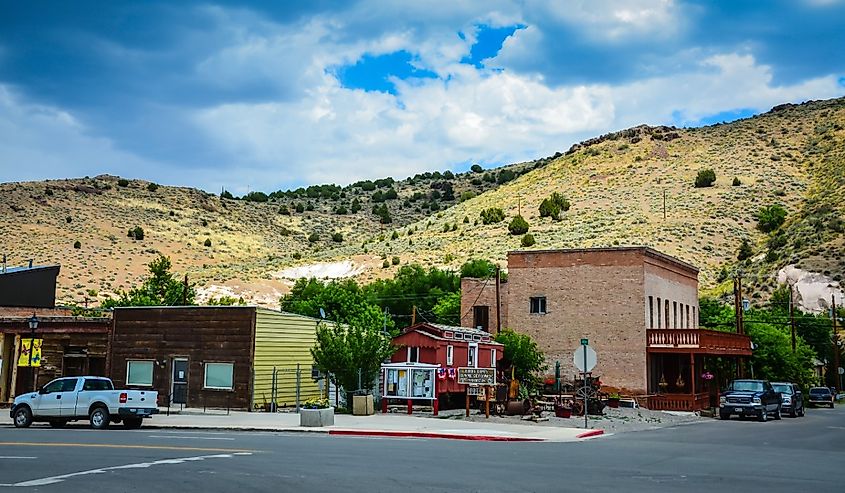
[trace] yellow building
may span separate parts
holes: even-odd
[[[274,400],[279,407],[296,405],[297,370],[299,370],[300,402],[312,398],[319,397],[320,389],[311,376],[313,360],[310,350],[315,345],[316,329],[319,320],[299,315],[258,308],[256,314],[254,338],[253,379],[253,397],[252,408],[262,409]]]

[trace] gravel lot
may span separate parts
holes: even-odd
[[[702,422],[713,419],[699,416],[694,413],[682,412],[653,411],[642,408],[621,408],[615,409],[605,408],[602,416],[589,416],[588,423],[590,428],[597,429],[602,429],[609,433],[616,433],[646,430],[672,426]],[[491,414],[489,420],[490,424],[501,423],[543,426],[583,427],[583,417],[575,416],[571,418],[556,418],[552,412],[543,412],[542,417],[549,417],[548,421],[535,422],[528,420],[524,420],[519,416],[496,416]],[[465,411],[461,409],[440,411],[440,416],[435,418],[428,414],[419,414],[419,416],[427,416],[436,419],[449,419],[482,422],[488,421],[484,414],[472,409],[469,418],[464,417]]]

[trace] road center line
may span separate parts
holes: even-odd
[[[149,435],[148,438],[155,438],[178,439],[185,439],[208,440],[217,440],[234,441],[236,438],[218,437],[189,436],[169,435]]]
[[[230,454],[221,454],[189,457],[168,459],[163,459],[150,462],[135,463],[131,464],[94,469],[61,475],[42,478],[9,484],[0,484],[0,486],[29,487],[43,486],[62,482],[71,478],[95,474],[101,474],[111,471],[133,469],[142,469],[160,465],[173,465],[219,458],[231,458],[238,456],[251,455],[251,453],[245,452],[239,452]]]
[[[0,459],[37,459],[37,457],[33,456],[0,456]]]

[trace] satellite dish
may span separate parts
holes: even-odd
[[[326,318],[325,312],[323,308],[319,308],[319,312],[321,320]]]

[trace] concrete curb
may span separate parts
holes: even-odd
[[[595,429],[597,430],[593,430],[589,431],[576,435],[576,438],[581,439],[593,437],[602,435],[605,433],[603,429]]]
[[[333,429],[328,431],[329,435],[354,436],[396,437],[407,438],[430,438],[479,441],[527,442],[534,442],[547,441],[546,439],[529,437],[517,437],[490,435],[464,435],[443,433],[429,432],[393,431],[370,430]]]

